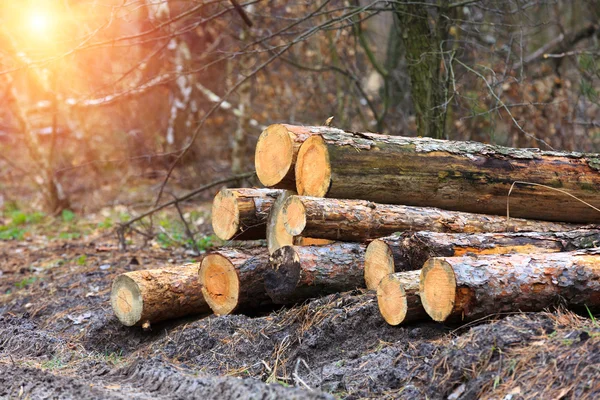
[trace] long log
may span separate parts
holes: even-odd
[[[266,248],[240,249],[228,249],[222,248],[206,256],[203,260],[200,267],[197,271],[202,292],[207,303],[216,315],[225,315],[240,311],[256,308],[271,303],[264,289],[264,274],[269,268],[269,256]]]
[[[469,254],[497,254],[520,253],[525,254],[536,253],[563,252],[596,247],[600,245],[600,230],[576,230],[565,232],[484,233],[474,234],[452,233],[420,232],[406,232],[374,240],[368,245],[365,256],[365,281],[368,289],[375,289],[382,278],[392,273],[420,269],[427,260],[432,257],[454,257]]]
[[[256,146],[255,155],[255,167],[257,175],[261,183],[267,187],[275,187],[281,189],[296,190],[295,177],[295,165],[299,149],[302,143],[308,138],[314,135],[328,132],[341,134],[343,131],[339,129],[321,126],[317,127],[311,126],[298,126],[283,124],[274,124],[266,128],[260,135]]]
[[[538,149],[516,149],[471,142],[446,141],[427,138],[411,138],[373,134],[325,133],[308,138],[300,147],[296,165],[297,194],[321,197],[362,199],[384,203],[439,207],[444,209],[498,215],[507,215],[507,196],[514,181],[522,181],[561,189],[593,205],[600,206],[597,195],[600,189],[600,156],[574,153],[545,152]],[[600,212],[560,192],[537,186],[519,185],[510,195],[510,217],[582,223],[600,222]]]
[[[377,287],[377,300],[380,313],[387,323],[394,326],[398,324],[429,318],[422,305],[419,294],[419,288],[420,270],[415,270],[390,274],[383,278]]]
[[[289,304],[303,301],[309,298],[318,297],[332,293],[351,290],[364,287],[363,272],[365,245],[355,243],[335,243],[330,245],[301,247],[295,246],[284,246],[273,253],[270,258],[271,266],[265,276],[265,288],[270,298],[277,304]]]
[[[197,277],[198,264],[187,264],[163,269],[144,270],[128,272],[120,275],[114,280],[110,298],[112,307],[116,316],[122,324],[129,326],[140,325],[146,327],[154,323],[191,314],[199,314],[210,313],[210,309],[202,294],[200,284]]]
[[[541,232],[573,230],[581,226],[573,224],[512,218],[508,220],[504,217],[453,211],[430,208],[383,204],[378,204],[362,200],[347,200],[297,196],[286,198],[280,212],[286,232],[292,236],[298,235],[344,241],[364,241],[389,235],[395,232],[407,231],[462,232],[472,233],[477,232],[514,232],[537,231]]]
[[[257,189],[243,188],[241,189],[222,189],[215,197],[212,206],[212,226],[215,233],[220,239],[225,240],[237,239],[238,240],[245,240],[266,239],[266,226],[268,214],[273,203],[281,191],[270,189]]]
[[[447,257],[433,258],[427,261],[422,269],[419,289],[424,309],[435,321],[466,321],[481,318],[495,313],[525,311],[539,311],[564,300],[569,306],[596,309],[600,308],[600,249],[591,249],[572,252],[540,254],[489,255],[474,257]]]

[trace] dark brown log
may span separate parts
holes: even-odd
[[[544,253],[553,252],[563,252],[600,246],[600,230],[575,230],[567,232],[560,232],[490,233],[468,234],[455,233],[415,232],[400,233],[372,241],[367,248],[365,256],[365,281],[368,289],[375,289],[382,278],[391,273],[420,269],[427,259],[434,257],[452,257],[470,254]]]
[[[337,198],[356,198],[384,203],[439,207],[444,209],[498,215],[507,215],[507,195],[512,184],[518,180],[560,189],[599,207],[598,194],[600,187],[600,159],[598,155],[585,155],[577,153],[544,152],[537,149],[515,149],[470,142],[445,141],[427,138],[411,138],[371,134],[349,134],[325,133],[308,138],[301,146],[296,164],[297,192],[301,195]],[[510,217],[582,223],[600,223],[600,212],[560,192],[537,186],[517,185],[510,197]]]
[[[398,324],[429,318],[422,306],[419,294],[419,288],[420,270],[415,270],[390,274],[383,278],[377,287],[377,295],[378,305],[381,315],[387,323],[394,326]]]
[[[274,124],[266,128],[260,135],[256,146],[255,157],[255,167],[257,175],[261,183],[267,187],[273,187],[292,190],[296,190],[295,177],[295,165],[299,148],[306,139],[314,135],[327,132],[336,133],[344,133],[340,129],[322,126],[316,127],[306,126],[308,127],[283,124]]]
[[[572,252],[539,254],[490,255],[474,257],[447,257],[433,258],[427,261],[422,269],[420,285],[421,300],[426,311],[435,321],[462,321],[473,320],[497,313],[523,311],[540,311],[561,301],[566,301],[567,305],[574,307],[586,306],[595,311],[600,307],[600,249],[591,249]]]
[[[270,298],[277,304],[289,304],[332,293],[351,290],[364,287],[363,268],[365,246],[357,243],[336,243],[331,245],[302,247],[294,246],[284,246],[273,253],[270,259],[271,267],[267,272],[265,278],[265,287]]]
[[[330,199],[300,196],[293,196],[286,200],[280,213],[287,234],[346,241],[364,241],[381,237],[400,231],[419,231],[423,230],[441,232],[482,232],[565,231],[575,229],[582,226],[573,224],[512,218],[508,220],[504,217],[443,210],[435,208],[429,208],[382,204],[378,204],[362,200],[352,200]]]
[[[215,196],[212,207],[212,224],[215,234],[222,240],[245,240],[266,239],[266,226],[268,214],[273,203],[281,191],[270,189],[247,189],[223,189]]]
[[[121,323],[127,326],[142,325],[148,328],[150,323],[154,323],[191,314],[202,314],[211,312],[202,294],[197,275],[198,263],[167,268],[127,272],[118,276],[113,283],[111,294],[111,304],[115,314]]]
[[[239,311],[256,308],[271,303],[264,289],[264,272],[269,269],[269,256],[266,248],[240,249],[227,249],[223,248],[208,255],[204,258],[198,271],[199,279],[205,300],[216,315],[225,315]]]

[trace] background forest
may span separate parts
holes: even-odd
[[[131,197],[132,188],[144,186],[144,201],[163,202],[164,188],[193,188],[218,178],[253,170],[253,146],[263,127],[276,122],[317,125],[334,115],[333,125],[348,130],[478,141],[511,146],[594,152],[600,144],[598,41],[600,1],[526,0],[408,1],[254,1],[71,0],[27,1],[1,2],[0,55],[0,202],[6,204],[25,201],[32,207],[54,213],[67,209],[86,212],[108,204],[133,204],[141,199]]]

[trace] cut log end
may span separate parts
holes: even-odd
[[[271,254],[278,249],[284,246],[294,244],[294,237],[288,233],[285,227],[283,215],[283,206],[286,200],[295,194],[293,191],[284,190],[278,197],[273,204],[271,208],[267,224],[267,244],[270,255]]]
[[[331,169],[327,147],[323,139],[319,136],[312,136],[304,142],[299,151],[295,169],[297,190],[298,194],[307,196],[324,197],[329,189],[331,182]]]
[[[261,183],[269,188],[278,185],[289,173],[294,161],[294,148],[293,143],[287,128],[279,124],[268,126],[261,134],[256,145],[255,160],[255,167],[257,175]]]
[[[227,258],[219,254],[210,254],[204,258],[199,270],[199,280],[202,287],[202,292],[206,301],[215,314],[220,315],[225,315],[229,314],[237,307],[238,303],[240,288],[240,284],[238,275],[234,266]]]
[[[299,236],[306,226],[306,210],[301,200],[297,196],[293,196],[286,200],[283,206],[282,213],[283,222],[286,230],[291,236]]]
[[[265,288],[269,296],[275,303],[284,301],[287,296],[294,291],[300,279],[300,274],[301,270],[300,259],[297,253],[292,246],[285,246],[276,250],[270,257],[271,268],[265,276]]]
[[[111,296],[111,304],[115,314],[121,323],[126,326],[134,326],[140,321],[143,310],[143,300],[140,288],[134,280],[125,275],[120,275],[115,280],[112,287]]]
[[[406,318],[408,306],[406,297],[406,293],[402,284],[399,279],[392,274],[389,274],[382,279],[377,287],[377,297],[378,305],[381,315],[388,324],[395,326],[401,324]]]
[[[441,259],[431,258],[424,265],[421,273],[420,284],[421,301],[426,312],[435,321],[442,322],[446,320],[452,312],[455,304],[457,286],[454,272],[450,264]]]
[[[377,289],[382,279],[395,271],[394,261],[392,252],[388,245],[382,240],[377,239],[371,242],[368,246],[365,255],[365,260],[364,277],[367,288],[373,290]]]
[[[226,190],[222,190],[215,196],[212,207],[212,226],[215,233],[221,240],[229,240],[233,238],[238,231],[239,227],[239,208],[236,196],[230,191]]]

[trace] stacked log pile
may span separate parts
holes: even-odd
[[[535,149],[515,149],[476,143],[346,132],[333,127],[307,127],[279,124],[268,127],[261,135],[256,146],[255,165],[258,178],[266,189],[223,189],[213,198],[212,223],[215,234],[223,241],[265,239],[267,246],[244,249],[224,247],[208,254],[198,263],[162,270],[130,272],[116,278],[110,300],[117,316],[124,325],[144,325],[188,314],[212,312],[219,315],[256,310],[266,305],[293,304],[331,293],[362,288],[376,292],[381,315],[391,326],[427,318],[442,322],[468,321],[499,312],[541,310],[560,302],[573,307],[600,308],[600,232],[593,224],[599,223],[600,156],[576,153],[546,152]]]

